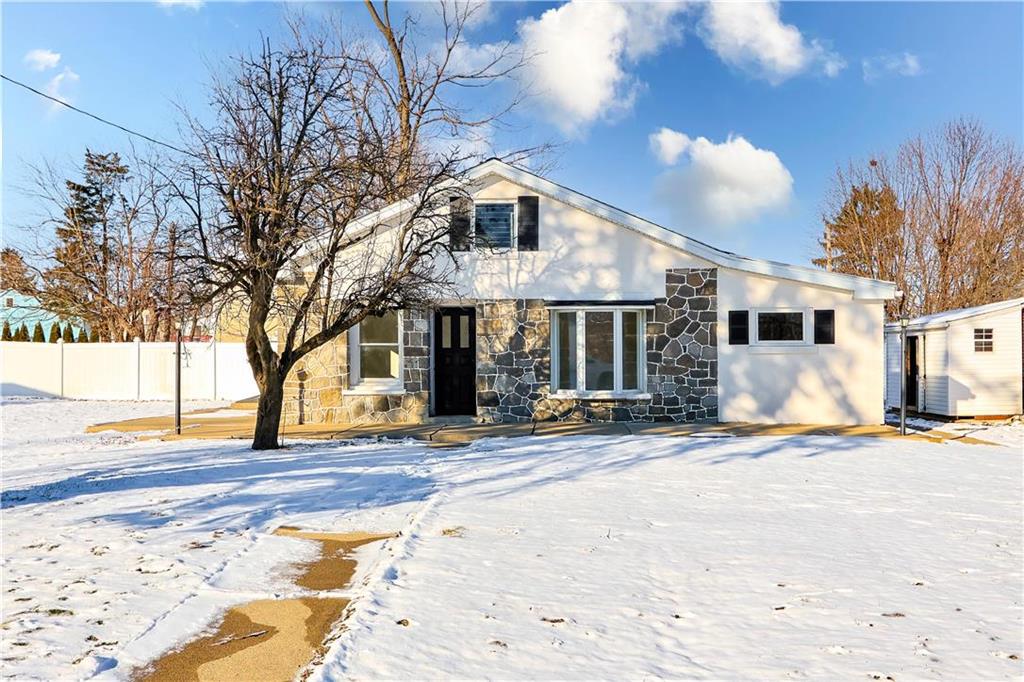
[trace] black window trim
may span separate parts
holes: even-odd
[[[815,345],[835,345],[835,309],[814,309],[812,316],[812,340]],[[830,317],[826,328],[824,321],[818,318]]]
[[[750,310],[729,310],[727,314],[727,341],[728,345],[750,345]],[[737,322],[734,326],[734,318]],[[738,332],[734,335],[734,329]]]

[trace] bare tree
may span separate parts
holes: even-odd
[[[45,218],[31,228],[36,241],[25,251],[38,284],[37,294],[44,307],[65,317],[81,319],[100,332],[103,338],[118,341],[134,337],[149,341],[160,338],[160,316],[168,309],[166,280],[167,236],[172,224],[170,213],[171,196],[157,172],[158,162],[133,153],[127,164],[118,153],[95,153],[87,149],[78,179],[66,179],[66,174],[48,163],[36,168],[30,192],[45,208]]]
[[[370,315],[429,302],[448,290],[453,266],[449,242],[450,200],[459,192],[467,156],[456,146],[437,145],[438,139],[494,121],[491,116],[470,120],[448,98],[448,89],[459,86],[448,59],[417,53],[408,16],[396,31],[385,3],[382,10],[370,7],[376,25],[389,49],[382,51],[366,41],[347,42],[340,31],[311,30],[297,23],[291,41],[278,47],[265,40],[258,52],[237,57],[229,71],[213,83],[210,94],[215,122],[209,124],[190,118],[191,160],[174,184],[191,217],[178,231],[178,267],[201,302],[240,302],[247,312],[246,352],[260,392],[253,449],[277,448],[285,378],[298,360]],[[469,11],[462,9],[451,20],[443,9],[447,53],[455,50]],[[509,72],[492,60],[462,77],[482,83],[502,78]]]
[[[887,307],[890,319],[904,314],[916,315],[981,304],[1021,295],[1024,290],[1024,158],[1012,142],[999,140],[974,121],[963,119],[949,123],[938,132],[906,141],[891,160],[882,155],[864,167],[852,165],[837,175],[826,202],[825,231],[820,243],[824,253],[815,263],[828,269],[896,281],[905,296]]]

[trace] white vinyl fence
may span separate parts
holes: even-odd
[[[144,343],[137,341],[124,343],[62,343],[0,342],[0,395],[59,397],[82,399],[138,400],[173,400],[175,384],[175,344],[171,342]],[[183,342],[182,369],[182,398],[190,399],[236,400],[256,395],[258,390],[248,364],[243,343]]]

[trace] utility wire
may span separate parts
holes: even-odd
[[[153,143],[187,155],[191,155],[190,153],[173,145],[154,138],[130,129],[72,105],[58,98],[54,97],[28,85],[0,73],[0,78],[13,84],[19,86],[44,98],[110,126]]]

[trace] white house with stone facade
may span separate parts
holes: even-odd
[[[884,302],[897,294],[892,283],[744,257],[714,248],[521,169],[492,159],[469,171],[469,201],[452,199],[452,234],[460,249],[454,280],[456,296],[425,310],[400,310],[366,322],[310,356],[296,368],[287,387],[285,418],[290,422],[424,421],[437,417],[464,416],[482,422],[549,420],[732,421],[783,423],[875,424],[884,421]]]

